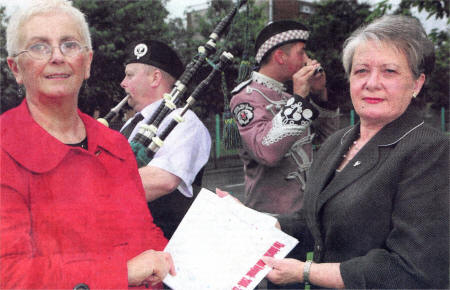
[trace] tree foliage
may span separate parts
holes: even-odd
[[[433,103],[433,107],[440,107],[449,108],[450,84],[450,70],[449,66],[450,52],[449,38],[446,31],[438,31],[434,29],[429,35],[435,44],[435,54],[436,54],[434,70],[428,78],[424,88],[425,92],[424,102]]]
[[[437,19],[442,19],[446,18],[449,24],[448,16],[449,17],[449,0],[401,0],[394,14],[398,14],[411,15],[411,9],[416,7],[419,12],[426,11],[428,15],[427,18],[428,19],[435,17]],[[371,21],[376,18],[380,17],[386,14],[393,9],[393,5],[391,1],[387,0],[383,0],[376,4],[371,14],[367,20]]]
[[[124,95],[124,90],[120,87],[120,83],[124,76],[124,61],[126,57],[125,49],[131,43],[138,40],[152,38],[171,43],[175,36],[175,31],[166,20],[168,13],[165,7],[166,0],[159,0],[145,1],[139,0],[115,1],[81,0],[73,0],[73,5],[78,8],[86,15],[90,30],[92,39],[94,54],[90,78],[82,87],[79,98],[79,107],[83,111],[91,115],[96,108],[100,109],[102,115],[107,113]],[[18,87],[8,71],[5,59],[6,55],[4,41],[5,35],[4,18],[5,16],[3,7],[0,11],[1,23],[1,36],[2,44],[0,49],[2,65],[1,72],[2,112],[17,105],[18,101],[17,93]]]
[[[238,83],[239,68],[245,67],[245,64],[251,65],[254,61],[254,46],[255,38],[258,32],[267,22],[268,17],[265,11],[266,5],[255,5],[254,0],[249,0],[245,5],[240,8],[238,12],[234,17],[232,22],[221,38],[217,43],[217,53],[211,57],[211,62],[217,62],[219,55],[224,51],[232,53],[234,57],[233,64],[226,68],[224,72],[224,80],[218,76],[212,84],[199,99],[196,111],[202,116],[206,116],[210,114],[222,113],[224,110],[224,104],[228,106],[229,100],[229,95],[227,95]],[[195,36],[190,49],[191,53],[195,53],[198,46],[204,45],[206,41],[217,25],[226,15],[230,13],[238,1],[224,0],[212,0],[206,12],[193,14],[193,20],[196,24],[192,31],[187,30]],[[194,77],[193,85],[197,84],[206,77],[211,70],[211,66],[207,65]]]
[[[125,1],[107,1],[87,0],[74,0],[74,6],[78,7],[87,17],[93,43],[94,55],[90,78],[80,94],[79,105],[82,111],[92,114],[95,108],[99,108],[103,116],[124,96],[124,91],[119,85],[124,76],[124,63],[126,56],[126,49],[129,44],[138,40],[151,38],[170,43],[172,36],[168,24],[164,21],[169,12],[165,9],[165,1],[141,1],[137,0]]]
[[[25,95],[22,93],[23,89],[20,89],[8,67],[6,60],[7,56],[6,45],[6,28],[3,23],[5,23],[7,20],[4,7],[0,7],[0,59],[1,63],[0,74],[0,85],[1,101],[0,114],[7,110],[20,104]]]
[[[409,9],[414,7],[418,8],[419,13],[423,10],[429,13],[427,19],[432,18],[430,17],[435,17],[439,19],[448,18],[450,13],[449,5],[450,1],[446,0],[402,0],[400,4],[400,10]]]
[[[132,42],[140,39],[151,38],[160,40],[170,44],[175,48],[186,65],[196,56],[198,46],[204,45],[209,36],[219,22],[236,5],[236,0],[210,0],[210,5],[205,14],[195,14],[194,19],[197,24],[193,30],[186,29],[181,19],[167,19],[168,13],[165,7],[167,0],[139,0],[117,1],[73,0],[74,5],[86,15],[91,31],[94,53],[91,76],[81,90],[79,105],[82,111],[91,114],[97,107],[103,116],[125,95],[120,85],[124,75],[125,48]],[[315,13],[308,18],[297,19],[305,24],[313,31],[307,46],[309,55],[321,62],[327,72],[327,84],[332,101],[337,102],[342,109],[347,111],[351,106],[347,83],[340,59],[343,42],[356,28],[390,11],[392,5],[390,1],[381,1],[372,11],[368,5],[357,1],[321,0],[316,2]],[[267,3],[256,5],[254,0],[249,0],[234,18],[232,23],[217,45],[218,53],[209,60],[214,63],[221,51],[231,52],[235,58],[233,64],[225,70],[225,83],[218,77],[197,102],[195,110],[202,117],[224,111],[224,106],[229,100],[229,95],[224,98],[223,91],[228,92],[238,83],[239,70],[246,62],[250,67],[254,65],[254,45],[256,36],[268,21]],[[436,64],[425,91],[425,101],[448,106],[449,55],[448,32],[436,30],[429,34],[436,46]],[[2,64],[0,72],[1,112],[17,105],[23,97],[18,94],[18,86],[6,65],[5,34],[5,10],[0,6],[0,60]],[[410,9],[416,6],[419,11],[426,11],[430,17],[444,18],[449,16],[449,1],[401,0],[399,7],[394,13],[411,14]],[[199,82],[204,79],[211,70],[211,66],[208,64],[203,67],[190,84],[188,92],[192,91]]]

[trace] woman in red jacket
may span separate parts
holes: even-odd
[[[78,93],[83,81],[89,77],[93,52],[88,27],[83,14],[66,0],[40,0],[20,9],[11,17],[7,30],[8,64],[18,83],[26,88],[26,96],[21,105],[0,116],[1,132],[0,263],[0,288],[53,289],[123,288],[147,284],[159,284],[169,271],[174,274],[173,263],[169,254],[161,252],[167,243],[160,229],[155,226],[148,211],[134,156],[126,140],[122,135],[107,128],[77,109]]]

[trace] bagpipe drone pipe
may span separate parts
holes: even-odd
[[[157,127],[151,129],[149,125],[144,125],[139,128],[144,127],[144,130],[150,130],[155,136],[145,139],[145,143],[137,142],[133,139],[130,144],[136,157],[139,168],[147,165],[152,159],[154,155],[163,144],[165,139],[175,127],[179,123],[184,121],[183,116],[187,111],[195,102],[198,97],[206,90],[216,75],[222,71],[227,65],[231,63],[233,59],[233,55],[227,52],[223,52],[217,64],[213,65],[213,69],[209,74],[195,89],[187,100],[185,105],[178,114],[174,114],[174,115],[168,126],[164,128],[159,135],[156,136],[155,132]],[[174,110],[175,108],[171,100],[165,99]],[[149,139],[151,143],[148,143]]]
[[[196,98],[201,95],[210,84],[214,77],[227,65],[232,62],[233,56],[227,52],[222,53],[217,64],[212,64],[213,69],[210,73],[194,90],[190,97],[186,100],[185,95],[187,88],[193,77],[208,60],[210,56],[216,53],[216,43],[226,29],[230,24],[239,9],[247,0],[240,0],[230,13],[225,16],[216,26],[205,45],[198,48],[198,53],[188,65],[183,73],[175,83],[172,91],[168,94],[164,94],[164,100],[156,110],[146,124],[140,125],[138,132],[130,142],[132,148],[138,163],[138,167],[143,167],[149,163],[158,149],[162,146],[164,140],[182,119],[182,115],[194,104]],[[186,101],[186,104],[177,118],[171,121],[170,125],[161,132],[160,136],[156,136],[158,128],[162,122],[173,110],[177,109],[177,104],[181,101]]]
[[[121,109],[127,102],[129,98],[129,95],[126,95],[117,105],[110,110],[106,116],[102,118],[98,118],[97,121],[98,121],[107,127],[110,127],[110,123],[119,115]]]

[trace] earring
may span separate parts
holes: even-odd
[[[19,98],[23,98],[25,95],[24,87],[21,85],[19,85],[18,92],[18,96]]]
[[[417,96],[417,93],[415,91],[412,96],[414,98],[418,97]]]
[[[87,81],[86,79],[83,83],[82,88],[82,93],[85,95],[87,95],[89,90],[89,86]]]

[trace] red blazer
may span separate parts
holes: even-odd
[[[1,137],[0,247],[0,288],[53,289],[71,289],[79,283],[85,283],[91,288],[127,288],[127,260],[148,249],[162,250],[167,242],[160,229],[155,226],[147,208],[143,188],[138,173],[135,158],[127,141],[122,135],[105,127],[87,115],[79,112],[87,130],[88,142],[88,151],[78,147],[71,147],[62,143],[50,135],[31,118],[27,105],[25,100],[20,106],[0,115]]]

